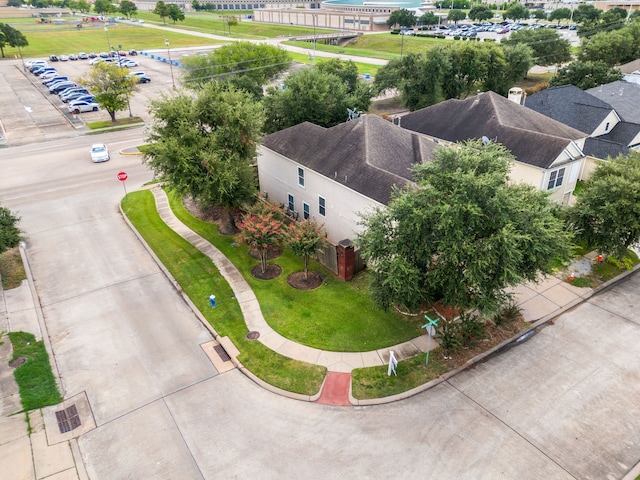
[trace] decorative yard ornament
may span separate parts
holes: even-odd
[[[397,371],[396,371],[398,363],[394,355],[394,351],[390,351],[389,354],[390,354],[389,361],[388,372],[388,376],[391,376],[392,373],[397,376]]]
[[[438,326],[439,318],[435,319],[432,319],[426,315],[424,316],[427,321],[427,323],[420,328],[426,329],[428,337],[427,345],[426,360],[426,365],[428,365],[429,361],[430,342],[430,338],[436,334],[435,328]]]

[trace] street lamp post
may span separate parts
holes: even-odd
[[[122,58],[119,52],[122,51],[122,45],[118,45],[118,51],[115,51],[115,48],[112,46],[110,47],[112,51],[116,53],[120,70],[122,71],[123,66],[122,65]],[[130,104],[130,98],[129,91],[127,91],[127,103],[129,114],[129,119],[132,121],[133,117]]]
[[[108,50],[109,52],[112,48],[109,37],[108,31],[108,27],[106,26],[104,26],[104,30],[106,34],[108,46]]]
[[[165,39],[165,46],[167,47],[168,57],[170,65],[170,69],[173,89],[175,89],[176,88],[175,83],[172,65],[172,62],[170,52],[170,44],[168,39]]]

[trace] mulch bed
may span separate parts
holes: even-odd
[[[267,250],[267,260],[271,260],[277,258],[281,256],[283,252],[282,248],[275,246],[270,246]],[[258,260],[260,260],[260,254],[257,248],[250,248],[248,253],[251,258]]]
[[[316,272],[308,272],[308,276],[309,277],[305,278],[305,273],[303,271],[295,272],[289,275],[287,279],[287,283],[292,287],[299,290],[311,290],[317,288],[322,284],[323,280],[320,274]]]
[[[251,269],[251,273],[255,278],[263,280],[269,280],[274,279],[281,275],[283,269],[279,266],[274,264],[268,264],[264,272],[263,273],[261,265],[256,265]]]

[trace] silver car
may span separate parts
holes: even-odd
[[[91,147],[91,158],[92,162],[96,163],[103,162],[110,160],[109,152],[107,146],[104,144],[93,144]]]

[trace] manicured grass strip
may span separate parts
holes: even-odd
[[[249,271],[260,262],[248,256],[248,246],[237,245],[233,237],[219,235],[215,225],[194,218],[184,207],[181,201],[169,192],[171,207],[178,218],[190,228],[208,240],[227,256],[240,271],[251,286],[259,300],[264,317],[272,328],[293,341],[324,350],[352,352],[369,351],[401,343],[421,335],[421,317],[404,317],[393,311],[384,311],[374,306],[368,291],[368,275],[361,275],[354,281],[346,283],[338,280],[334,275],[314,261],[309,267],[324,276],[324,283],[316,290],[297,290],[287,285],[287,277],[292,273],[303,270],[302,259],[285,250],[282,256],[269,262],[280,266],[284,270],[278,278],[266,281],[255,279]]]
[[[426,364],[426,354],[421,354],[400,362],[397,367],[397,375],[388,376],[388,365],[356,369],[352,373],[352,393],[355,399],[368,399],[381,398],[401,393],[425,384],[447,372],[448,368],[444,360],[440,348],[430,352],[428,367]]]
[[[290,359],[274,352],[255,341],[246,340],[245,336],[248,332],[238,304],[230,287],[208,258],[167,226],[158,216],[152,193],[146,190],[128,194],[122,202],[123,209],[132,223],[204,316],[220,335],[230,337],[241,353],[239,359],[249,370],[269,384],[285,390],[306,395],[312,395],[318,392],[323,381],[326,368]],[[212,309],[207,302],[212,293],[216,295],[218,306]]]
[[[0,277],[2,280],[2,289],[7,290],[12,289],[17,287],[21,284],[22,280],[26,279],[26,275],[18,247],[14,247],[0,254]]]
[[[10,362],[12,362],[19,357],[24,357],[27,361],[15,369],[14,375],[18,385],[22,404],[25,411],[32,410],[59,403],[62,399],[57,387],[45,346],[43,341],[36,341],[34,335],[24,332],[9,332],[9,338],[12,343],[14,354]]]
[[[362,75],[369,74],[374,78],[377,72],[381,67],[381,65],[367,64],[369,63],[354,62],[358,70],[358,73]],[[301,63],[301,64],[310,65],[309,55],[300,53],[288,52],[294,62]],[[316,65],[329,60],[329,58],[322,57],[316,56]],[[312,46],[311,48],[310,54],[312,54]]]

